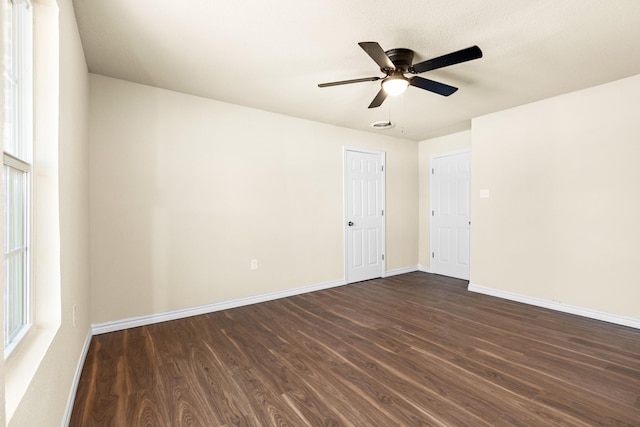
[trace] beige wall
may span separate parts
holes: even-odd
[[[422,270],[429,271],[430,267],[430,178],[430,161],[433,156],[465,150],[471,149],[471,131],[465,131],[448,135],[419,142],[419,254],[419,265]]]
[[[61,290],[61,326],[38,369],[10,424],[15,427],[20,426],[60,426],[71,390],[73,380],[89,327],[89,250],[88,223],[89,217],[88,184],[88,74],[72,7],[71,0],[58,0],[60,11],[60,42],[59,181]],[[76,326],[72,325],[72,309],[75,304],[78,308]]]
[[[472,241],[471,282],[478,285],[640,319],[637,260],[640,237],[640,167],[640,132],[635,124],[640,106],[640,76],[474,119],[473,130],[417,143],[324,125],[88,74],[70,0],[60,0],[60,87],[59,150],[61,293],[62,323],[9,425],[14,426],[60,426],[90,322],[99,323],[343,279],[342,193],[342,146],[360,147],[387,152],[387,270],[428,265],[429,158],[433,155],[468,148],[472,138]],[[0,361],[0,396],[4,390],[4,361]],[[491,190],[490,199],[478,199],[479,188]],[[259,270],[249,270],[249,259],[258,258]],[[77,325],[72,324],[72,307],[77,306]],[[0,409],[0,425],[6,422]]]
[[[472,173],[471,284],[632,318],[640,319],[640,220],[640,129],[638,125],[640,106],[640,75],[626,79],[474,119],[472,123]],[[489,189],[489,199],[479,199],[479,189]]]
[[[386,151],[387,171],[386,180],[387,270],[416,266],[418,245],[417,204],[417,143],[409,141],[335,127],[90,74],[91,100],[90,113],[91,237],[92,322],[99,323],[159,313],[343,279],[343,146]],[[252,272],[249,260],[257,258],[259,269]]]

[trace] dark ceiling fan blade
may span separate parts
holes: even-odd
[[[382,87],[376,96],[368,107],[369,108],[374,108],[378,107],[383,103],[387,96],[387,94]]]
[[[359,45],[378,65],[382,69],[395,69],[395,66],[391,60],[386,54],[385,52],[377,42],[360,42]]]
[[[410,85],[445,96],[449,96],[458,90],[458,88],[441,83],[431,80],[416,76],[410,79]]]
[[[327,87],[348,84],[355,83],[372,81],[376,81],[382,79],[382,77],[376,77],[378,76],[374,77],[371,77],[355,79],[340,81],[325,83],[318,84],[319,87]]]
[[[454,52],[435,58],[421,62],[410,67],[409,72],[417,74],[432,70],[468,61],[480,58],[483,56],[482,52],[478,46],[473,46],[471,47]]]

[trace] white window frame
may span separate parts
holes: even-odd
[[[5,181],[4,206],[5,215],[4,246],[5,271],[4,284],[5,305],[4,310],[4,352],[5,358],[9,356],[29,330],[33,322],[32,296],[33,292],[32,268],[33,264],[32,237],[32,197],[33,181],[32,174],[33,148],[33,9],[30,0],[8,0],[8,5],[5,16],[5,28],[9,27],[3,35],[5,47],[4,51],[11,53],[4,58],[3,75],[5,88],[4,113],[3,158],[4,168],[12,168],[25,174],[23,217],[21,230],[9,230],[7,186]],[[11,305],[12,299],[8,297],[9,287],[9,271],[6,260],[17,253],[24,253],[24,262],[22,274],[22,297],[19,308]],[[24,243],[22,247],[13,249],[8,252],[7,240],[11,232],[23,234]],[[10,319],[17,309],[22,312],[21,324],[14,330],[10,331]]]

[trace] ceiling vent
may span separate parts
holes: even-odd
[[[371,125],[374,129],[378,129],[382,130],[389,129],[395,126],[395,124],[390,121],[378,121],[371,124]]]

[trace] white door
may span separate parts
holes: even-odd
[[[345,266],[345,281],[350,283],[382,277],[384,270],[384,153],[379,152],[359,151],[346,149],[345,154],[345,251],[346,255]]]
[[[469,280],[469,246],[470,212],[469,206],[470,184],[470,151],[431,158],[430,200],[431,210],[430,215],[431,270],[433,273]]]

